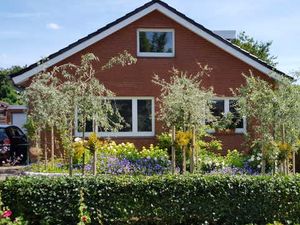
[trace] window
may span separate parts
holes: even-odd
[[[116,132],[104,131],[99,125],[97,129],[99,136],[105,137],[140,136],[154,136],[154,98],[148,97],[137,97],[133,98],[121,97],[117,97],[116,99],[112,99],[111,105],[116,108],[122,117],[124,121],[122,123],[123,127],[118,131]],[[92,122],[87,120],[86,127],[86,134],[92,132]],[[81,126],[78,126],[76,134],[78,136],[83,135],[79,128]],[[114,115],[112,115],[110,120],[114,121]]]
[[[174,57],[175,53],[175,51],[174,30],[170,29],[138,29],[137,34],[137,55],[139,56],[150,57]]]
[[[215,99],[213,100],[212,101],[212,114],[217,118],[222,118],[222,117],[230,112],[233,116],[233,120],[232,120],[235,125],[235,132],[238,133],[242,133],[246,131],[246,121],[244,117],[243,119],[236,109],[236,105],[237,101],[236,99]]]

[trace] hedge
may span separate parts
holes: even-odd
[[[163,176],[108,176],[86,177],[28,177],[14,178],[7,180],[0,185],[3,201],[8,206],[18,215],[22,215],[33,224],[59,224],[70,225],[78,223],[80,189],[84,191],[84,199],[92,218],[92,224],[200,224],[264,224],[275,221],[280,221],[286,224],[300,223],[300,176],[234,176],[200,175],[177,176],[165,175]]]

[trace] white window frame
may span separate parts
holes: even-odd
[[[229,101],[232,100],[238,100],[238,98],[236,97],[217,97],[212,99],[212,101],[215,101],[220,100],[224,101],[224,115],[226,116],[230,111],[229,112],[230,106]],[[246,118],[244,115],[242,118],[243,124],[243,128],[235,128],[235,133],[240,134],[246,134],[247,130],[247,123]],[[208,130],[209,133],[215,133],[215,130],[213,129]]]
[[[140,57],[175,57],[175,30],[173,29],[152,28],[151,28],[139,28],[141,29],[137,29],[137,56]],[[172,34],[172,41],[173,39],[172,47],[173,51],[171,53],[167,53],[149,52],[140,52],[140,42],[139,33],[142,32],[171,32]]]
[[[118,132],[98,132],[98,125],[97,128],[97,135],[101,137],[151,137],[155,136],[155,104],[154,97],[116,97],[118,96],[110,98],[112,100],[131,100],[132,102],[132,131]],[[138,131],[138,100],[151,100],[152,127],[152,131]],[[76,111],[75,124],[75,136],[81,137],[83,133],[78,131],[77,113]],[[88,137],[92,132],[85,132],[85,133]]]

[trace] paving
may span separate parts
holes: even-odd
[[[15,176],[20,176],[24,170],[25,168],[25,166],[1,166],[0,169],[0,180],[4,180],[8,177]]]

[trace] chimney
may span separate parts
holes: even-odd
[[[216,31],[212,31],[216,34],[229,41],[231,41],[235,39],[236,39],[236,30],[214,30]]]

